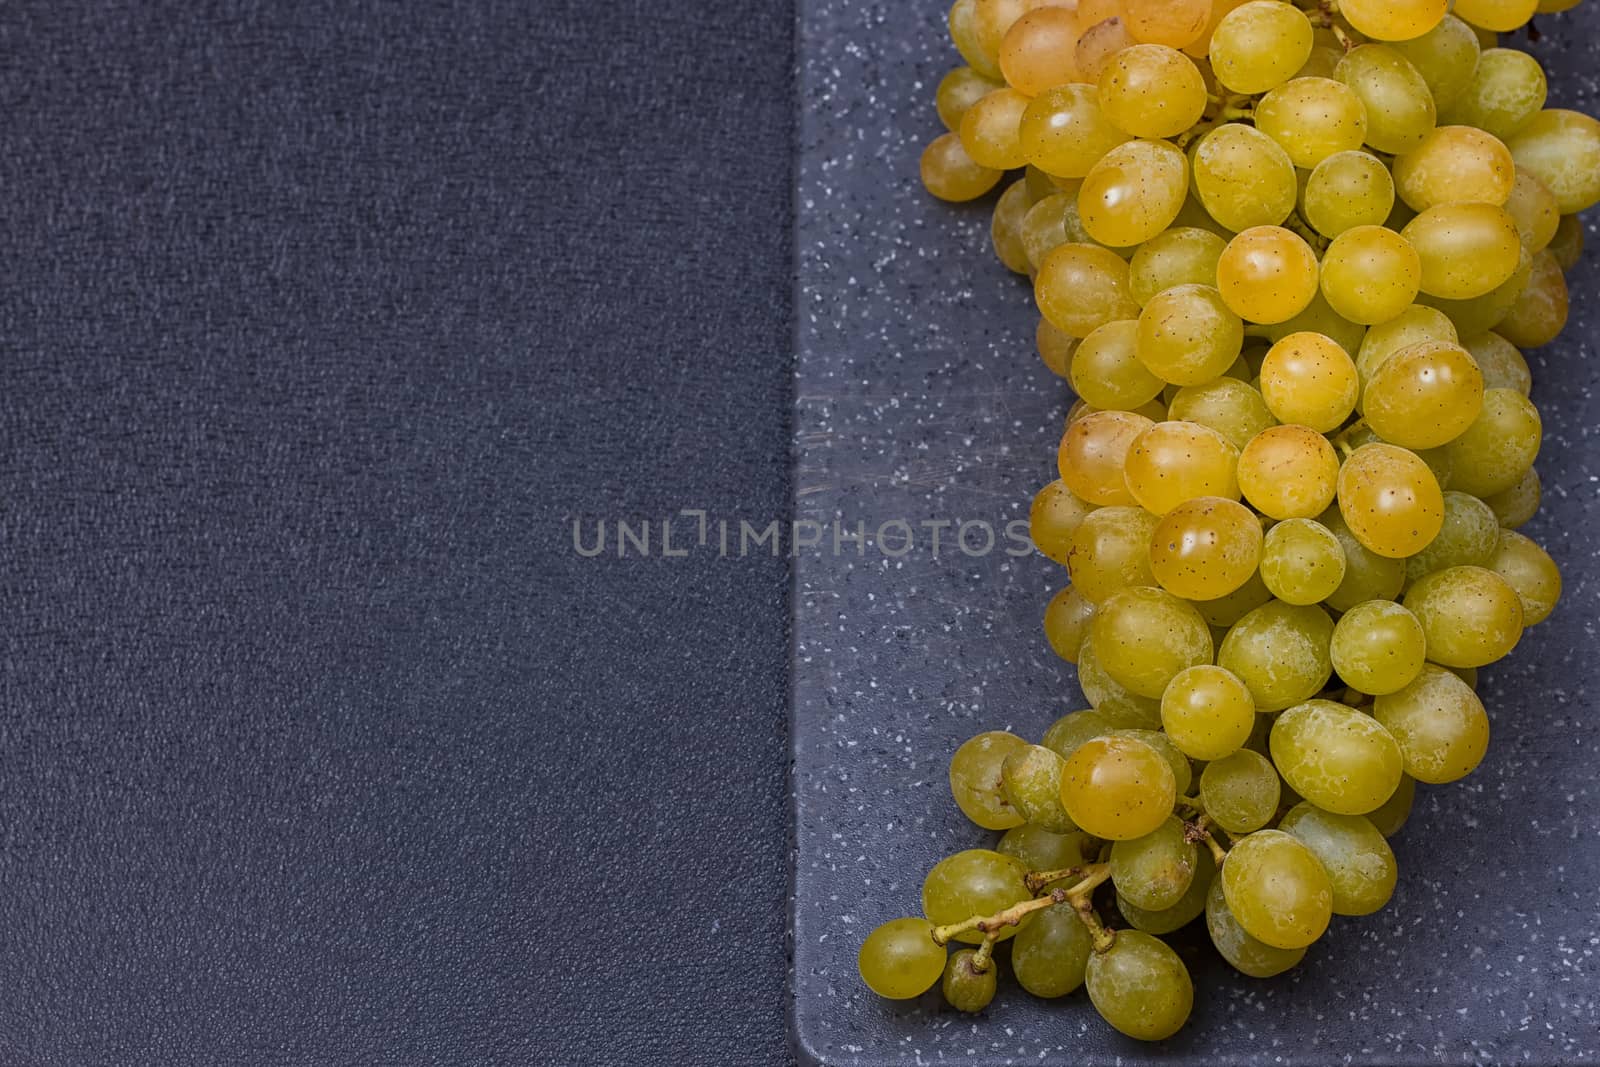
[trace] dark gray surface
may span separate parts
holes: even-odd
[[[1294,973],[1263,984],[1227,973],[1193,928],[1181,946],[1200,988],[1191,1026],[1164,1047],[1143,1046],[1111,1033],[1082,995],[1047,1004],[1007,987],[982,1019],[941,1010],[937,993],[910,1004],[885,1003],[864,990],[854,970],[859,941],[880,921],[918,911],[921,876],[940,856],[994,839],[962,820],[947,791],[946,762],[957,743],[981,729],[1008,728],[1032,737],[1082,701],[1073,673],[1044,644],[1038,616],[1066,574],[1042,558],[932,556],[926,538],[905,557],[805,554],[796,566],[795,796],[797,839],[793,1013],[802,1056],[835,1065],[1090,1063],[1575,1063],[1600,1061],[1600,795],[1594,784],[1596,702],[1588,683],[1600,573],[1592,537],[1600,456],[1592,437],[1597,418],[1594,297],[1600,278],[1591,261],[1572,277],[1576,309],[1565,337],[1530,358],[1546,429],[1546,508],[1528,529],[1564,566],[1568,592],[1557,617],[1528,636],[1510,660],[1484,673],[1495,738],[1485,764],[1463,784],[1424,790],[1397,846],[1402,884],[1380,916],[1340,920]],[[825,523],[1018,518],[1054,470],[1054,446],[1069,397],[1033,355],[1029,289],[993,261],[987,240],[988,204],[951,209],[921,194],[915,183],[917,152],[939,130],[930,100],[940,75],[957,61],[943,39],[943,4],[900,9],[858,0],[801,0],[799,515]],[[1596,111],[1593,41],[1600,19],[1593,7],[1578,14],[1540,20],[1547,39],[1534,49],[1552,73],[1553,103]]]
[[[779,517],[789,508],[791,25],[786,5],[676,2],[70,2],[33,0],[0,5],[0,693],[0,1062],[9,1067],[757,1064],[783,1061],[787,571],[781,559],[580,560],[571,549],[572,516],[648,518],[688,507]]]

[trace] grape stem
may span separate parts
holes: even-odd
[[[1198,818],[1185,825],[1185,839],[1193,843],[1204,842],[1210,850],[1216,864],[1220,869],[1227,855],[1227,851],[1218,843],[1210,829],[1212,821],[1209,815],[1201,814]]]
[[[1069,901],[1069,889],[1057,889],[1049,893],[1033,899],[1023,901],[990,916],[975,916],[957,923],[936,927],[932,933],[932,938],[937,945],[943,946],[952,938],[966,932],[975,930],[988,935],[995,935],[1006,927],[1018,925],[1029,913]]]
[[[1049,884],[1070,879],[1082,879],[1091,869],[1091,865],[1083,865],[1055,870],[1035,871],[1027,873],[1024,880],[1029,890],[1035,893],[1039,893]]]
[[[1079,918],[1092,934],[1094,951],[1099,954],[1106,953],[1115,943],[1117,933],[1105,926],[1094,909],[1092,898],[1095,889],[1111,878],[1110,864],[1096,864],[1092,873],[1065,893],[1066,897],[1072,904]]]
[[[998,939],[998,935],[990,932],[985,938],[970,961],[970,966],[975,973],[981,974],[987,972],[991,965],[993,951]]]
[[[1186,796],[1177,798],[1174,805],[1175,812],[1182,812],[1186,811],[1196,816],[1205,815],[1205,808],[1199,795],[1191,797]]]

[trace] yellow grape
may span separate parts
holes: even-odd
[[[1520,247],[1520,236],[1516,267],[1501,285],[1481,296],[1458,301],[1424,293],[1418,298],[1419,302],[1443,311],[1456,327],[1459,336],[1470,336],[1494,328],[1506,317],[1526,288],[1534,267],[1534,257]]]
[[[1211,665],[1195,665],[1181,672],[1172,679],[1160,699],[1163,728],[1179,749],[1192,759],[1211,761],[1219,760],[1239,750],[1251,736],[1255,726],[1255,707],[1247,686],[1228,670]]]
[[[1488,749],[1490,726],[1486,711],[1470,685],[1452,672],[1428,662],[1414,681],[1395,693],[1379,696],[1374,704],[1373,717],[1397,739],[1403,753],[1406,773],[1416,780],[1431,784],[1443,784],[1461,779],[1477,767]]]
[[[1348,612],[1367,600],[1393,600],[1399,596],[1405,584],[1407,571],[1406,561],[1383,556],[1371,551],[1357,539],[1336,507],[1331,507],[1317,520],[1339,540],[1346,557],[1346,573],[1337,591],[1326,599],[1327,606],[1336,611]]]
[[[1022,115],[1030,102],[1029,98],[1014,89],[1007,87],[990,93],[972,105],[963,117],[959,133],[968,154],[979,165],[1001,170],[1017,169],[1026,162],[1018,136],[1018,131]]]
[[[1197,423],[1218,431],[1236,447],[1242,449],[1259,433],[1275,424],[1275,420],[1258,390],[1246,382],[1230,377],[1221,377],[1203,385],[1180,388],[1174,396],[1170,408],[1170,418]]]
[[[1068,557],[1068,567],[1072,583],[1084,597],[1097,605],[1119,590],[1131,586],[1156,584],[1150,565],[1150,544],[1159,520],[1137,507],[1118,506],[1098,509],[1084,518],[1073,535]]]
[[[1532,18],[1539,6],[1539,0],[1455,0],[1454,11],[1456,15],[1471,25],[1495,32],[1510,32],[1523,26]]]
[[[1066,84],[1049,89],[1034,97],[1023,112],[1018,132],[1020,146],[1025,160],[1050,175],[1068,178],[1083,178],[1105,153],[1130,138],[1106,118],[1099,106],[1097,89],[1092,84]]]
[[[1274,596],[1286,603],[1299,606],[1321,603],[1338,590],[1344,579],[1347,566],[1344,550],[1337,536],[1321,524],[1309,519],[1291,519],[1274,524],[1268,532],[1263,547],[1260,568],[1263,582]]]
[[[1216,29],[1224,18],[1234,10],[1251,0],[1213,0],[1206,28],[1196,40],[1182,49],[1185,53],[1195,58],[1208,58]]]
[[[1515,588],[1498,573],[1483,567],[1466,565],[1444,568],[1418,579],[1406,592],[1403,603],[1417,617],[1425,633],[1430,661],[1452,668],[1475,668],[1489,665],[1509,654],[1521,638],[1524,628],[1522,601]]]
[[[1221,20],[1212,36],[1209,57],[1217,80],[1228,89],[1241,94],[1263,94],[1288,80],[1306,63],[1313,45],[1313,29],[1307,16],[1296,7],[1278,0],[1252,0],[1230,12]]]
[[[1150,698],[1160,698],[1173,678],[1188,667],[1211,663],[1214,651],[1209,627],[1193,606],[1173,594],[1157,588],[1135,587],[1118,591],[1099,605],[1090,627],[1090,637],[1101,667],[1119,684],[1135,694]]]
[[[998,68],[998,57],[1004,37],[1015,22],[1033,6],[1033,0],[976,0],[973,18],[973,24],[978,46],[984,56],[990,58]]]
[[[1292,231],[1276,226],[1259,226],[1242,231],[1229,242],[1217,265],[1217,286],[1225,303],[1241,318],[1260,324],[1275,324],[1291,320],[1310,305],[1318,290],[1318,264],[1316,255],[1307,243]]]
[[[1292,160],[1282,147],[1261,131],[1240,123],[1225,123],[1206,134],[1198,143],[1192,159],[1194,188],[1203,207],[1218,223],[1235,233],[1261,225],[1279,225],[1293,212],[1298,196],[1298,184]],[[1269,0],[1251,0],[1253,4]]]
[[[1030,206],[1029,192],[1025,178],[1014,182],[997,198],[991,220],[991,242],[997,257],[1008,269],[1020,274],[1031,274],[1032,266],[1021,238],[1021,224]]]
[[[1150,545],[1150,566],[1155,579],[1166,591],[1189,600],[1208,601],[1224,597],[1242,588],[1257,572],[1264,540],[1259,518],[1237,501],[1221,497],[1199,497],[1182,503],[1166,514],[1155,528]]]
[[[1112,247],[1126,247],[1140,244],[1164,232],[1176,218],[1187,197],[1189,180],[1187,157],[1177,148],[1163,140],[1132,140],[1111,149],[1089,170],[1078,193],[1079,216],[1093,240]]]
[[[1546,248],[1556,235],[1561,219],[1559,203],[1553,192],[1538,178],[1525,168],[1517,167],[1511,193],[1504,206],[1515,223],[1524,246],[1530,252],[1536,253]]]
[[[1267,93],[1257,104],[1254,113],[1255,126],[1279,143],[1286,151],[1296,167],[1310,169],[1331,155],[1359,149],[1365,141],[1367,123],[1365,106],[1352,89],[1340,82],[1327,77],[1296,77]]]
[[[935,139],[924,151],[920,159],[920,174],[923,185],[931,195],[943,200],[959,202],[977,199],[993,189],[1003,175],[1003,171],[982,166],[971,159],[956,133],[946,133]]]
[[[1421,290],[1433,296],[1454,300],[1466,300],[1487,294],[1508,279],[1516,271],[1523,252],[1515,222],[1501,207],[1485,203],[1448,203],[1426,209],[1404,227],[1402,234],[1421,260]]]
[[[948,27],[952,42],[967,64],[980,75],[997,82],[1003,79],[998,63],[996,51],[986,51],[984,39],[980,33],[978,23],[977,0],[956,0],[948,13]]]
[[[1138,327],[1136,320],[1119,320],[1098,328],[1080,343],[1073,353],[1068,377],[1076,394],[1097,408],[1132,410],[1156,398],[1165,384],[1138,361],[1135,354]]]
[[[1137,356],[1142,363],[1165,382],[1177,385],[1200,385],[1224,374],[1238,358],[1243,342],[1243,324],[1241,319],[1227,307],[1217,289],[1208,286],[1189,284],[1167,289],[1155,297],[1140,311]]]
[[[1337,492],[1340,513],[1359,542],[1377,554],[1392,558],[1404,558],[1418,553],[1435,539],[1444,522],[1444,499],[1436,478],[1424,461],[1405,448],[1380,443],[1361,446],[1345,462],[1338,475]]]
[[[1073,495],[1064,482],[1059,479],[1048,484],[1035,495],[1030,508],[1030,539],[1042,554],[1057,563],[1065,565],[1072,536],[1083,519],[1096,508]]]
[[[1075,664],[1097,607],[1074,587],[1069,585],[1057,593],[1047,605],[1043,618],[1043,626],[1047,641],[1055,653],[1064,660]]]
[[[1117,53],[1106,66],[1098,82],[1100,105],[1105,116],[1123,131],[1135,137],[1152,138],[1172,137],[1184,132],[1200,120],[1207,102],[1205,81],[1195,63],[1182,53],[1159,44],[1140,44]]]
[[[1003,38],[999,49],[998,62],[1007,84],[1031,98],[1051,88],[1078,80],[1074,56],[1081,29],[1074,12],[1066,7],[1050,5],[1028,11],[1014,22]]]
[[[1033,204],[1024,215],[1019,232],[1019,237],[1035,273],[1042,267],[1045,259],[1054,249],[1066,244],[1093,244],[1078,215],[1076,190],[1070,193],[1063,191],[1046,195]]]
[[[1361,151],[1347,151],[1330,155],[1315,166],[1307,180],[1301,197],[1303,213],[1307,222],[1323,236],[1331,238],[1357,226],[1382,225],[1390,215],[1395,201],[1395,186],[1389,170],[1377,157]]]
[[[1119,736],[1106,736],[1089,739],[1068,758],[1061,777],[1061,800],[1073,822],[1085,831],[1102,840],[1133,840],[1154,831],[1169,818],[1176,795],[1176,780],[1171,766],[1159,752],[1141,740]]]
[[[1415,149],[1396,158],[1393,169],[1395,184],[1401,199],[1415,211],[1422,212],[1436,205],[1467,201],[1503,205],[1510,196],[1515,178],[1515,165],[1510,150],[1494,135],[1469,126],[1440,126],[1429,132]]]
[[[1130,260],[1130,290],[1135,300],[1143,306],[1164,290],[1180,285],[1189,284],[1215,285],[1217,280],[1217,264],[1227,243],[1223,238],[1207,230],[1191,227],[1179,227],[1160,234],[1141,245]]]
[[[1454,465],[1453,486],[1486,500],[1517,486],[1537,457],[1542,439],[1542,423],[1537,409],[1528,398],[1512,389],[1490,389],[1485,392],[1481,411],[1471,427],[1447,446]]]
[[[1035,296],[1041,312],[1056,328],[1073,337],[1084,337],[1106,323],[1140,316],[1140,309],[1129,293],[1129,265],[1111,250],[1089,244],[1067,244],[1055,248],[1044,258],[1035,281]]]
[[[1483,374],[1484,388],[1511,388],[1526,396],[1530,394],[1532,382],[1531,372],[1525,358],[1517,348],[1499,334],[1490,332],[1467,340],[1462,343],[1473,356]]]
[[[1516,590],[1522,606],[1524,626],[1533,626],[1547,619],[1556,607],[1562,591],[1562,578],[1558,567],[1545,550],[1531,539],[1513,530],[1501,530],[1496,551],[1488,566]]]
[[[1237,500],[1240,492],[1235,473],[1239,452],[1221,433],[1199,424],[1179,421],[1156,422],[1133,440],[1126,457],[1124,475],[1127,487],[1136,502],[1156,516],[1164,515],[1183,502],[1199,497],[1220,496]]]
[[[1533,259],[1533,267],[1527,285],[1508,312],[1495,327],[1508,341],[1524,348],[1537,348],[1554,341],[1565,326],[1569,312],[1569,295],[1565,277],[1558,262],[1549,251],[1540,251]]]
[[[1133,441],[1154,424],[1142,415],[1127,411],[1097,411],[1069,424],[1058,451],[1058,465],[1062,481],[1080,499],[1097,506],[1126,505],[1135,502],[1125,485],[1124,466]]]
[[[1433,29],[1444,19],[1449,7],[1449,0],[1340,0],[1338,11],[1360,33],[1375,40],[1388,41],[1404,41],[1419,37]]]
[[[1079,341],[1056,328],[1046,319],[1041,316],[1035,331],[1036,347],[1044,364],[1055,375],[1062,378],[1068,377],[1071,358]]]
[[[1481,411],[1484,388],[1483,376],[1470,352],[1458,345],[1440,341],[1426,341],[1404,348],[1384,360],[1373,372],[1363,394],[1363,412],[1369,426],[1386,441],[1414,450],[1442,447],[1468,429]]]
[[[1244,498],[1259,511],[1273,519],[1312,518],[1321,514],[1335,498],[1340,466],[1333,447],[1324,436],[1309,427],[1287,425],[1268,428],[1251,440],[1241,452],[1238,468],[1238,478]]]
[[[1537,59],[1520,50],[1491,48],[1483,52],[1467,86],[1443,111],[1442,118],[1451,123],[1478,127],[1506,141],[1544,108],[1548,89],[1546,77]]]
[[[1368,325],[1384,322],[1395,317],[1412,304],[1426,275],[1424,261],[1407,237],[1381,226],[1359,226],[1344,231],[1333,240],[1322,258],[1321,291],[1335,312],[1353,322]]]
[[[1003,83],[997,82],[985,77],[969,67],[963,66],[953,69],[944,76],[936,90],[936,107],[941,120],[948,130],[958,132],[963,116],[972,105],[989,93],[1004,87]]]
[[[1455,15],[1447,15],[1432,31],[1408,41],[1393,43],[1389,46],[1407,59],[1423,77],[1439,109],[1443,110],[1463,93],[1471,83],[1479,64],[1481,47],[1474,29]]]
[[[1261,393],[1272,415],[1281,422],[1308,426],[1322,434],[1340,427],[1354,410],[1360,391],[1360,384],[1355,363],[1341,346],[1322,334],[1303,332],[1286,336],[1269,350],[1261,368]]]
[[[1438,309],[1421,305],[1412,305],[1390,320],[1373,326],[1364,337],[1356,358],[1356,367],[1363,385],[1370,380],[1372,374],[1381,363],[1391,355],[1408,346],[1426,341],[1441,341],[1453,344],[1458,342],[1458,332],[1448,316]]]
[[[1436,107],[1427,83],[1414,66],[1395,50],[1384,45],[1366,44],[1351,50],[1340,62],[1335,77],[1353,90],[1365,105],[1367,117],[1367,144],[1378,151],[1394,154],[1407,152],[1419,144],[1436,123]],[[1388,0],[1373,0],[1384,4]]]
[[[1091,84],[1098,84],[1106,68],[1114,56],[1140,43],[1128,32],[1125,22],[1119,17],[1111,17],[1090,25],[1079,39],[1074,58],[1081,79]]]
[[[1512,486],[1500,492],[1483,498],[1495,513],[1502,527],[1514,529],[1526,524],[1537,513],[1542,497],[1542,485],[1537,470],[1530,466]]]
[[[1206,30],[1211,12],[1211,0],[1120,0],[1120,14],[1130,34],[1139,42],[1182,48],[1191,44]]]

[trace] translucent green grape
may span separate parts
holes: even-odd
[[[1023,880],[1027,870],[1013,858],[991,850],[972,849],[956,853],[942,860],[931,869],[923,882],[922,897],[924,915],[936,926],[955,924],[976,916],[989,916],[1033,897]],[[975,931],[969,931],[956,935],[957,939],[974,944],[981,943],[985,936]],[[1000,941],[1014,936],[1019,926],[1006,926],[997,935]]]
[[[964,1013],[980,1013],[992,1002],[997,988],[997,969],[991,960],[981,970],[976,966],[977,950],[963,949],[950,955],[943,973],[942,992],[946,1000],[951,1006]]]
[[[1011,953],[1012,970],[1019,984],[1032,995],[1044,998],[1057,998],[1071,993],[1082,985],[1093,949],[1092,936],[1070,904],[1061,904],[1038,911],[1014,938]]]
[[[1469,494],[1451,491],[1444,494],[1445,517],[1440,532],[1427,547],[1406,561],[1408,580],[1414,582],[1433,572],[1455,566],[1486,566],[1493,558],[1500,539],[1500,528],[1493,510],[1480,499]]]
[[[1279,830],[1261,830],[1235,841],[1222,868],[1220,879],[1229,911],[1244,931],[1265,944],[1282,949],[1302,949],[1319,939],[1331,921],[1333,896],[1329,875],[1314,854],[1296,838]]]
[[[1208,929],[1212,942],[1224,959],[1239,972],[1254,978],[1269,978],[1290,970],[1302,960],[1306,951],[1304,947],[1289,949],[1274,947],[1253,937],[1241,927],[1228,907],[1223,881],[1220,877],[1214,880],[1208,891],[1205,910]]]
[[[1068,833],[1077,829],[1060,803],[1060,783],[1064,760],[1051,749],[1038,745],[1028,745],[1011,751],[1004,759],[1001,770],[1004,793],[1013,807],[1028,823],[1056,833]]]
[[[1022,738],[1003,731],[980,733],[960,746],[952,758],[949,770],[950,787],[957,805],[970,820],[985,829],[1004,830],[1021,824],[1025,819],[1006,797],[1002,779],[1002,766],[1007,756],[1028,746]]]
[[[1280,803],[1281,785],[1279,774],[1267,758],[1254,750],[1245,748],[1219,760],[1209,763],[1201,774],[1200,797],[1207,814],[1228,832],[1238,834],[1253,832],[1267,825],[1276,815]]]
[[[1330,648],[1331,659],[1340,678],[1350,686],[1364,693],[1380,695],[1398,691],[1415,679],[1421,670],[1426,658],[1426,639],[1421,624],[1411,612],[1401,605],[1388,600],[1369,600],[1355,605],[1343,615],[1335,626]]]
[[[1139,1040],[1158,1041],[1174,1035],[1185,1024],[1193,1007],[1193,984],[1181,959],[1163,941],[1137,930],[1117,931],[1115,943],[1108,951],[1091,955],[1086,972],[1086,983],[1091,1001],[1102,1017],[1119,1032]]]
[[[1485,666],[1507,656],[1520,640],[1524,627],[1521,599],[1515,588],[1497,573],[1479,566],[1458,566],[1436,571],[1416,581],[1406,593],[1402,603],[1417,616],[1425,633],[1430,661],[1449,667],[1470,668]]]
[[[1279,599],[1291,605],[1308,605],[1320,603],[1335,593],[1343,582],[1346,570],[1346,557],[1340,541],[1330,530],[1312,519],[1291,519],[1275,524],[1267,533],[1261,557],[1261,575],[1268,589]]]
[[[1282,777],[1296,792],[1325,810],[1342,814],[1363,814],[1376,809],[1393,794],[1404,768],[1403,753],[1395,738],[1372,717],[1346,705],[1326,700],[1311,700],[1292,707],[1277,718],[1269,737],[1272,759]]]
[[[1562,593],[1562,579],[1559,569],[1545,550],[1532,540],[1512,530],[1499,531],[1496,549],[1487,567],[1502,577],[1517,593],[1523,609],[1524,627],[1543,622],[1555,609]]]
[[[1080,745],[1094,737],[1109,735],[1115,728],[1111,721],[1092,709],[1073,712],[1059,718],[1045,732],[1041,744],[1055,752],[1064,759],[1070,756]]]
[[[1396,693],[1378,697],[1372,715],[1397,739],[1405,759],[1405,772],[1417,781],[1440,785],[1463,778],[1478,766],[1487,751],[1490,727],[1485,709],[1470,685],[1452,672],[1429,663],[1412,683]]]
[[[1056,834],[1029,823],[1004,832],[996,846],[997,851],[1016,860],[1028,871],[1054,871],[1082,865],[1092,861],[1098,850],[1099,842],[1080,830],[1065,834]]]
[[[858,969],[864,981],[873,992],[888,999],[904,1000],[918,997],[939,982],[946,963],[947,951],[932,939],[934,924],[922,918],[900,918],[881,925],[869,934],[859,950]]]
[[[1119,895],[1142,909],[1157,911],[1175,906],[1187,892],[1198,868],[1196,845],[1186,840],[1184,824],[1174,817],[1170,817],[1152,832],[1139,838],[1115,842],[1109,860],[1113,882]]]
[[[1215,863],[1208,849],[1196,849],[1196,866],[1189,888],[1176,904],[1164,909],[1156,910],[1143,909],[1122,897],[1118,896],[1118,909],[1131,927],[1156,936],[1163,936],[1186,926],[1205,911],[1207,893],[1216,875]]]
[[[1280,823],[1280,829],[1296,837],[1317,857],[1328,875],[1332,891],[1332,909],[1334,914],[1355,916],[1372,914],[1382,908],[1392,896],[1398,875],[1395,857],[1383,834],[1364,816],[1335,814],[1320,809],[1308,802],[1302,802],[1290,810]]]

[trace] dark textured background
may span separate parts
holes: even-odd
[[[578,560],[569,547],[572,516],[661,516],[684,505],[761,516],[786,514],[790,355],[791,11],[785,3],[557,2],[17,2],[0,11],[0,1064],[27,1065],[773,1063],[784,1055],[786,568],[779,562]]]

